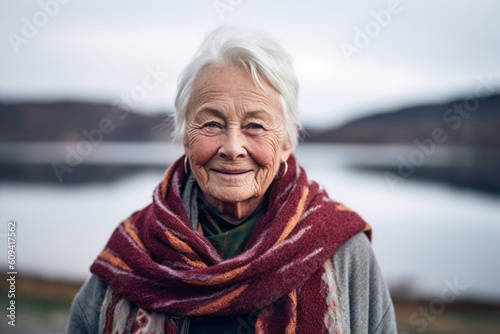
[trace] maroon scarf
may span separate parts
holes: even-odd
[[[335,302],[327,298],[332,288],[325,278],[332,267],[325,265],[339,247],[367,226],[359,216],[344,206],[331,200],[323,188],[308,180],[304,171],[292,155],[288,161],[289,170],[283,177],[274,181],[268,190],[267,211],[257,224],[244,252],[228,260],[223,260],[209,241],[191,225],[181,195],[187,179],[181,158],[168,169],[163,180],[154,192],[152,204],[137,212],[120,224],[101,253],[91,267],[91,271],[102,278],[109,288],[101,311],[100,332],[107,333],[119,329],[125,332],[156,331],[171,333],[177,331],[174,319],[180,316],[219,315],[236,315],[259,311],[255,326],[255,333],[320,333],[333,332],[332,321],[328,319],[328,312],[337,312]]]

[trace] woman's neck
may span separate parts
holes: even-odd
[[[263,200],[264,196],[257,198],[252,198],[248,200],[241,202],[229,203],[218,200],[209,196],[204,196],[209,205],[210,205],[218,212],[221,217],[230,222],[240,221],[252,213],[260,204]]]

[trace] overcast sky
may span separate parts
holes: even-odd
[[[299,102],[303,123],[307,125],[336,125],[370,112],[386,110],[422,102],[441,101],[471,93],[484,80],[494,81],[492,87],[500,89],[500,0],[460,1],[456,0],[320,1],[266,1],[236,0],[204,1],[60,0],[22,1],[0,0],[0,100],[69,98],[112,102],[133,91],[148,73],[148,68],[166,72],[157,88],[147,92],[145,99],[138,104],[138,108],[147,112],[172,109],[178,75],[197,49],[205,34],[221,24],[238,23],[275,35],[292,55],[301,86]]]

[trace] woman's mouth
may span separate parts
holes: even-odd
[[[252,170],[229,170],[213,169],[212,171],[220,178],[227,181],[243,181],[251,171]]]
[[[226,174],[232,175],[236,175],[243,174],[249,172],[248,170],[215,170],[216,172]]]

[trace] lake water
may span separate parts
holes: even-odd
[[[467,287],[460,297],[500,302],[500,197],[411,179],[391,186],[382,173],[370,173],[351,168],[352,164],[370,160],[372,164],[382,166],[394,164],[394,156],[408,151],[409,147],[397,146],[381,148],[376,146],[348,146],[303,145],[298,147],[297,156],[310,178],[324,185],[331,197],[358,212],[373,228],[373,247],[384,275],[389,284],[403,286],[415,296],[437,296],[446,286],[446,281],[456,281]],[[3,254],[7,254],[5,234],[8,220],[17,220],[17,265],[19,274],[36,274],[51,278],[84,279],[88,274],[88,268],[105,244],[112,231],[121,220],[150,202],[153,189],[162,178],[162,170],[140,172],[112,183],[71,186],[63,184],[33,184],[14,182],[0,183],[0,238]],[[126,148],[122,145],[113,146],[105,145],[83,159],[82,164],[125,164],[139,161],[151,165],[166,165],[180,155],[182,147],[162,144],[147,145],[131,144]],[[449,148],[441,148],[439,153],[429,160],[430,165],[448,163],[455,153],[450,154]],[[38,163],[46,163],[65,156],[60,147],[52,155],[33,153],[32,159],[39,159]],[[0,267],[6,268],[6,256],[0,256]],[[17,159],[25,159],[26,152],[21,154],[17,147]],[[36,149],[32,152],[41,152],[40,146]],[[7,149],[3,146],[4,158]]]

